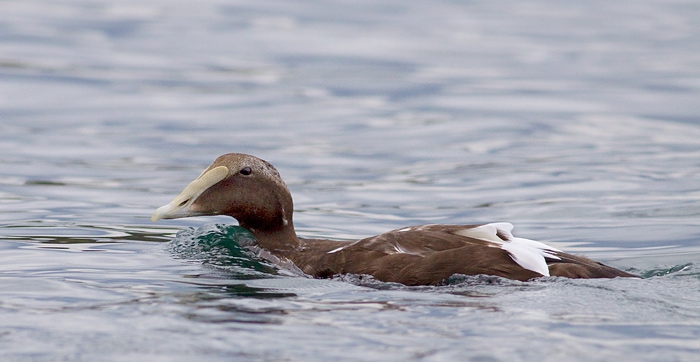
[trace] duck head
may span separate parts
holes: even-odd
[[[240,225],[253,232],[273,232],[284,229],[293,229],[292,220],[293,204],[291,194],[277,171],[270,163],[251,155],[231,153],[220,156],[193,181],[171,202],[157,209],[152,216],[153,221],[197,216],[216,215],[228,215],[236,219]]]

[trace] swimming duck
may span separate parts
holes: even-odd
[[[545,276],[558,276],[572,278],[596,278],[635,277],[633,275],[581,256],[572,255],[537,241],[515,237],[512,233],[513,226],[508,223],[493,223],[477,225],[451,225],[439,224],[405,227],[355,241],[341,241],[298,238],[294,228],[292,196],[277,170],[268,162],[251,155],[232,153],[220,156],[180,193],[172,202],[157,209],[152,216],[152,221],[207,215],[227,215],[234,218],[255,237],[259,246],[283,262],[290,262],[310,276],[324,278],[342,274],[370,275],[381,281],[415,285],[441,284],[454,274],[472,275],[487,274],[523,281]]]

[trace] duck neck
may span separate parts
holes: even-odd
[[[249,227],[243,224],[241,226],[249,230],[253,235],[257,241],[260,247],[265,249],[277,255],[285,255],[291,252],[297,251],[300,247],[300,242],[296,234],[293,224],[290,221],[288,224],[278,228],[272,229],[258,229]]]
[[[284,185],[282,185],[282,190],[271,194],[274,198],[274,201],[265,203],[265,207],[258,208],[252,207],[243,208],[243,212],[236,214],[229,214],[237,220],[241,226],[249,230],[257,240],[260,247],[265,249],[274,254],[286,256],[297,251],[300,247],[300,242],[296,234],[293,223],[293,203],[291,195]]]

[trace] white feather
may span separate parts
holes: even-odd
[[[342,246],[327,252],[327,254],[330,254],[335,253],[344,249],[348,246],[346,245],[344,246]]]
[[[560,259],[554,253],[559,252],[559,250],[537,241],[521,238],[517,238],[512,235],[513,225],[509,223],[492,223],[483,225],[478,227],[461,230],[456,234],[464,236],[475,238],[492,242],[508,252],[511,258],[519,265],[526,269],[536,272],[545,276],[549,276],[549,270],[546,262],[545,257]],[[505,240],[498,236],[500,234]]]
[[[511,239],[513,237],[509,232],[513,229],[513,225],[509,223],[491,223],[472,228],[469,228],[457,231],[456,234],[468,237],[477,239],[490,241],[499,244],[504,242],[497,234],[500,229],[506,236],[507,239],[509,235]]]

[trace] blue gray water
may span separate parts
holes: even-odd
[[[554,1],[221,1],[117,1],[18,0],[0,2],[0,360],[5,361],[377,361],[596,361],[697,361],[700,354],[700,102],[700,7],[694,0],[561,3]],[[517,234],[645,276],[641,279],[590,280],[544,279],[522,283],[489,277],[454,277],[447,286],[411,288],[349,276],[320,281],[292,275],[245,254],[237,245],[247,235],[226,217],[196,218],[150,223],[152,210],[170,201],[218,155],[245,151],[275,164],[294,194],[297,230],[302,236],[353,239],[400,227],[426,223],[513,222]]]

